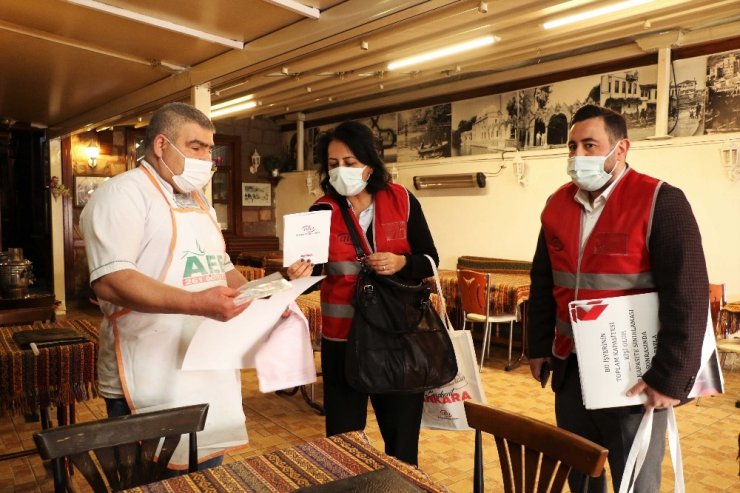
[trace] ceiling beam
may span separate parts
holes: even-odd
[[[134,116],[152,110],[153,106],[187,96],[190,86],[211,82],[211,87],[236,80],[251,71],[274,65],[286,59],[290,59],[332,46],[347,39],[375,30],[381,26],[401,22],[447,6],[459,4],[459,0],[390,0],[382,2],[368,2],[364,0],[348,0],[324,12],[321,21],[317,23],[306,19],[251,42],[241,51],[232,50],[196,66],[185,72],[159,81],[134,92],[64,121],[51,123],[48,134],[52,138],[73,133],[89,124],[100,124]]]
[[[307,6],[294,0],[263,0],[266,2],[286,9],[312,19],[319,19],[320,15],[320,11],[315,8]]]
[[[14,24],[0,20],[0,30],[4,30],[54,43],[95,53],[111,57],[118,59],[152,67],[164,67],[170,71],[181,72],[188,68],[160,60],[151,60],[115,50],[105,48],[66,37],[27,27]]]
[[[156,27],[168,30],[232,48],[242,50],[246,44],[242,41],[239,41],[203,31],[162,19],[107,4],[94,0],[65,0],[68,2],[77,5],[124,18]]]

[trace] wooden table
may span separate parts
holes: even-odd
[[[22,298],[4,298],[0,297],[0,325],[15,325],[29,323],[36,321],[55,321],[55,295],[51,293],[32,292]]]
[[[126,490],[130,493],[151,493],[172,492],[185,493],[208,492],[290,492],[298,488],[324,484],[385,468],[391,469],[408,482],[427,492],[446,492],[446,487],[435,483],[422,471],[385,454],[372,446],[363,432],[350,432],[328,438],[324,438],[277,451],[236,461],[207,470],[197,472]]]
[[[51,405],[57,408],[57,416],[60,424],[74,423],[74,403],[96,397],[97,372],[98,328],[92,322],[85,320],[70,320],[33,325],[20,325],[0,327],[0,414],[15,413],[33,413],[40,409],[43,429],[51,426],[48,410]],[[23,350],[18,347],[12,337],[12,333],[24,330],[51,328],[54,327],[74,328],[79,333],[88,338],[87,342],[53,346],[40,347],[38,357],[29,349]],[[4,454],[3,459],[18,454]],[[19,454],[28,455],[27,451]]]
[[[526,304],[529,296],[531,280],[528,273],[514,272],[501,271],[491,272],[491,291],[489,297],[492,315],[515,314],[521,322],[521,351],[516,360],[510,359],[506,366],[506,370],[514,369],[519,365],[524,355],[526,344]],[[463,324],[461,303],[459,292],[457,270],[439,269],[441,287],[448,309],[457,313],[456,322],[459,329]]]

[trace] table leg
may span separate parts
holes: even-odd
[[[41,420],[42,429],[46,429],[51,428],[51,420],[49,410],[49,408],[45,406],[40,406],[40,410]]]
[[[511,342],[513,337],[510,333],[509,357],[509,361],[505,368],[505,371],[510,371],[518,367],[525,355],[525,351],[527,339],[526,335],[527,333],[527,326],[526,303],[522,304],[521,317],[522,322],[521,325],[521,351],[516,361],[511,361]]]

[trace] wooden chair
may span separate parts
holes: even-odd
[[[718,325],[720,312],[722,308],[726,303],[725,286],[724,284],[716,284],[710,283],[709,286],[710,312],[713,326],[717,337],[723,337],[721,329]]]
[[[730,339],[724,328],[719,326],[719,315],[726,302],[725,284],[715,284],[709,283],[710,304],[710,311],[717,341],[717,347],[720,357],[720,365],[724,366],[727,355],[730,354],[740,355],[740,339]],[[698,397],[696,400],[698,405],[699,400]]]
[[[491,274],[477,271],[457,269],[458,286],[463,313],[463,330],[468,322],[475,323],[483,323],[485,328],[480,360],[480,368],[482,372],[485,356],[490,350],[491,326],[494,324],[509,322],[509,339],[508,343],[509,361],[511,360],[513,337],[513,326],[517,314],[503,314],[495,315],[490,313]]]
[[[484,492],[482,446],[482,431],[493,435],[497,446],[503,477],[504,489],[505,493],[538,492],[561,492],[572,469],[593,477],[601,476],[608,454],[608,450],[584,438],[552,425],[524,416],[496,409],[492,407],[466,400],[464,404],[468,425],[475,429],[474,483],[473,488],[474,493]]]
[[[239,271],[245,278],[248,282],[265,277],[265,269],[261,267],[257,267],[241,265],[235,265],[235,269]]]
[[[68,490],[67,476],[63,464],[65,458],[69,458],[86,479],[95,493],[121,490],[156,481],[162,478],[172,455],[183,434],[189,434],[189,473],[197,470],[197,444],[196,433],[204,428],[209,404],[199,404],[148,413],[111,418],[48,429],[35,433],[33,437],[41,457],[53,460],[54,488],[55,493],[62,493]],[[157,457],[157,449],[162,437],[163,445]],[[101,469],[107,481],[107,486],[101,474]]]

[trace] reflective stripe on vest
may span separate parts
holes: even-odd
[[[553,280],[555,286],[571,289],[608,290],[647,289],[655,288],[653,277],[651,272],[645,272],[634,274],[602,274],[582,273],[576,274],[558,271],[553,271]]]
[[[338,276],[341,275],[352,275],[356,276],[360,272],[361,268],[361,264],[356,261],[343,261],[341,262],[329,262],[325,264],[324,269],[324,273],[329,276],[330,275]]]

